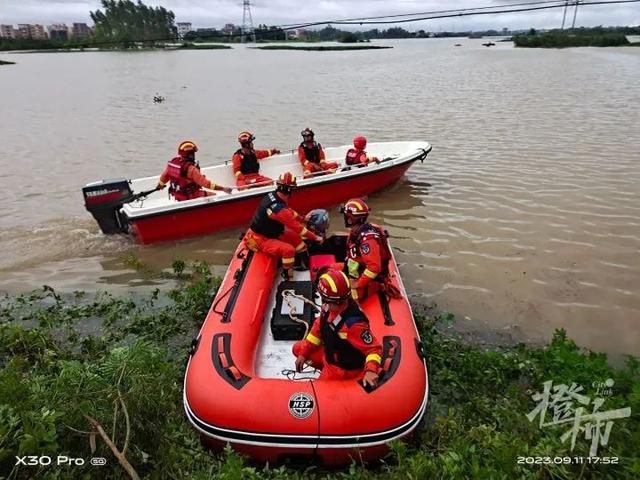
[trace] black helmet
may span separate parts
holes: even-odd
[[[315,209],[306,214],[306,225],[308,229],[321,236],[325,235],[329,228],[329,214],[327,210],[321,209]]]
[[[302,138],[307,137],[309,136],[313,138],[314,136],[314,132],[308,127],[301,131]]]

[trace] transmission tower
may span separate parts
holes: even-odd
[[[247,42],[248,36],[251,42],[256,42],[256,38],[253,25],[252,16],[250,8],[250,0],[243,0],[243,12],[242,35],[241,39],[242,43]]]
[[[569,1],[570,0],[565,0],[565,3],[563,17],[561,30],[564,30],[565,24],[566,15],[568,7]]]
[[[570,28],[574,29],[575,27],[576,18],[579,4],[580,2],[580,0],[576,0],[575,8],[574,13],[572,24],[572,27]]]

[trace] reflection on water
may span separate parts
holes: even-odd
[[[181,139],[190,138],[199,143],[201,164],[222,162],[236,149],[235,135],[246,128],[256,132],[258,146],[294,147],[301,127],[312,126],[324,145],[345,144],[356,132],[377,141],[424,139],[435,145],[425,164],[415,164],[400,183],[370,198],[374,220],[388,229],[405,284],[413,300],[432,303],[456,313],[465,328],[506,332],[535,341],[548,338],[555,328],[564,327],[581,345],[611,352],[640,354],[640,167],[637,154],[640,94],[640,49],[570,49],[555,51],[516,50],[507,42],[486,50],[479,40],[463,40],[463,48],[453,48],[457,40],[393,41],[394,50],[352,52],[289,52],[244,50],[135,53],[38,54],[16,56],[18,65],[0,75],[0,94],[5,110],[15,114],[0,117],[0,154],[4,160],[15,158],[14,144],[25,145],[22,159],[5,163],[0,175],[6,206],[0,225],[0,290],[24,291],[46,283],[66,290],[103,288],[141,291],[173,284],[148,273],[168,268],[175,259],[209,261],[222,274],[241,232],[237,230],[165,245],[139,246],[124,238],[102,236],[82,206],[80,187],[89,180],[118,176],[133,177],[158,173]],[[341,218],[332,211],[332,229],[341,230]],[[162,105],[151,102],[156,91],[168,99]],[[145,268],[131,268],[131,255]]]

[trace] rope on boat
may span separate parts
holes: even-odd
[[[293,289],[282,290],[282,296],[284,303],[285,301],[289,308],[289,317],[295,322],[305,326],[305,332],[303,338],[306,338],[310,327],[309,323],[301,318],[296,317],[296,315],[300,315],[302,313],[297,313],[296,308],[294,304],[292,299],[297,299],[312,306],[316,311],[320,311],[319,307],[312,301],[308,299],[302,295],[296,294]]]

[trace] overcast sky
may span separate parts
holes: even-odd
[[[523,3],[529,0],[305,0],[254,0],[252,8],[254,26],[260,23],[274,25],[365,16],[407,13],[513,3]],[[89,11],[99,8],[100,0],[0,0],[0,24],[32,23],[49,24],[56,22],[85,22],[91,24]],[[561,26],[563,8],[530,13],[492,15],[436,20],[403,24],[404,29],[413,30],[424,29],[428,31],[451,30],[476,30],[507,27],[513,29],[533,27],[538,28],[549,28]],[[242,0],[145,0],[147,5],[161,5],[175,12],[177,22],[191,22],[194,27],[220,27],[227,23],[242,24]],[[582,26],[605,25],[640,25],[640,3],[605,6],[584,6],[579,9],[576,24]],[[338,27],[345,29],[354,29],[357,27]],[[566,16],[571,20],[572,12]]]

